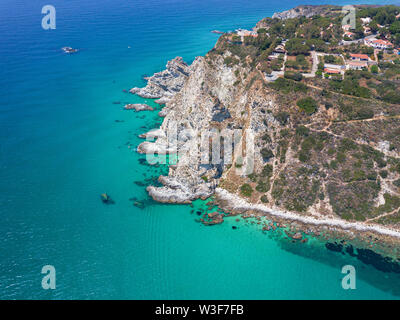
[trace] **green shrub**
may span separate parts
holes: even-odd
[[[279,112],[275,115],[274,116],[277,121],[282,125],[286,125],[289,119],[289,113],[282,111],[280,112]]]
[[[386,179],[388,175],[388,171],[386,170],[381,170],[379,173],[380,176],[385,179],[385,177]]]
[[[271,177],[273,173],[273,166],[269,164],[266,164],[263,169],[261,173],[261,176],[264,177]]]
[[[312,114],[317,111],[318,106],[316,101],[313,98],[309,97],[305,97],[307,98],[303,98],[297,101],[297,105],[300,109],[304,111],[308,114]]]
[[[251,196],[253,192],[253,191],[252,187],[248,184],[243,184],[240,189],[242,195],[247,197],[251,197]]]
[[[301,81],[303,77],[301,73],[297,72],[286,72],[285,71],[284,76],[286,79],[290,79],[296,81]]]
[[[261,202],[266,203],[270,202],[268,201],[268,197],[265,195],[264,195],[260,198]]]
[[[269,181],[265,182],[264,181],[260,181],[257,185],[255,189],[259,192],[264,192],[264,193],[269,191],[270,187],[270,185]]]
[[[264,148],[262,149],[261,150],[261,154],[264,160],[264,161],[268,160],[273,157],[274,157],[273,151],[268,148]]]
[[[300,126],[296,128],[296,134],[300,136],[308,136],[310,131],[310,129],[304,126]]]
[[[377,74],[379,70],[378,71],[378,66],[376,65],[372,65],[371,68],[371,72],[375,74]]]

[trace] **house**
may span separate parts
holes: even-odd
[[[378,39],[365,39],[364,41],[366,45],[377,49],[384,50],[391,48],[393,48],[393,44],[390,42],[386,40]]]
[[[353,28],[352,27],[351,25],[343,25],[342,28],[344,31],[348,31]]]
[[[339,70],[332,69],[326,68],[324,68],[324,72],[331,75],[332,74],[339,74],[342,72]]]
[[[278,45],[274,50],[273,52],[276,53],[281,54],[285,54],[286,52],[286,51],[283,45]]]
[[[398,55],[400,55],[400,48],[396,48],[395,50],[394,48],[394,53]]]
[[[397,16],[396,14],[396,19],[400,19],[400,14],[398,14]]]
[[[350,59],[353,61],[366,61],[368,62],[370,60],[368,56],[369,55],[363,54],[350,54]]]
[[[365,68],[368,68],[368,62],[364,61],[348,61],[346,64],[346,69],[349,70],[361,70]]]
[[[340,74],[340,71],[344,69],[344,66],[340,65],[332,64],[325,63],[324,65],[324,69],[335,70],[339,71]]]
[[[367,18],[361,18],[362,23],[363,25],[371,23],[372,19],[369,17],[365,17]]]
[[[364,35],[371,35],[372,33],[371,28],[366,26],[363,26],[364,31]]]
[[[353,38],[355,35],[353,32],[347,31],[344,33],[344,36],[349,38]]]
[[[258,35],[258,33],[257,32],[243,29],[237,29],[236,31],[237,35],[242,36],[240,37],[250,36],[257,37]]]

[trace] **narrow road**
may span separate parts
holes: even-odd
[[[313,60],[312,68],[311,73],[305,73],[301,75],[306,78],[311,78],[315,77],[316,72],[318,68],[318,56],[316,52],[315,51],[311,51],[312,60]]]

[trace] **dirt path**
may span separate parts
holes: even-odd
[[[371,222],[384,217],[392,215],[398,212],[399,208],[397,208],[392,211],[388,213],[383,214],[373,218],[368,219],[364,222]]]

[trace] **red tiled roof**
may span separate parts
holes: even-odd
[[[376,43],[383,45],[388,45],[386,46],[392,45],[390,46],[394,45],[388,41],[379,39],[378,39],[371,42]]]
[[[364,54],[350,54],[351,57],[355,58],[364,59],[368,60],[369,59],[368,55]]]
[[[325,67],[324,72],[331,74],[338,74],[341,72],[338,70],[332,69],[326,68]]]

